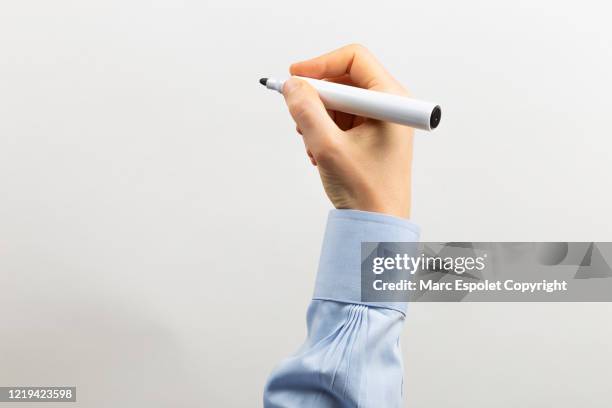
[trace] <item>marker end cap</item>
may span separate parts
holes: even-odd
[[[430,127],[432,130],[436,128],[439,124],[441,120],[441,110],[440,106],[436,106],[433,110],[430,117]]]

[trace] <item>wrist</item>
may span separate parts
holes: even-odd
[[[345,209],[361,211],[391,216],[404,219],[410,219],[410,205],[409,203],[401,205],[393,205],[378,203],[363,203],[348,207],[340,207],[336,206],[337,209]]]
[[[410,202],[410,197],[391,198],[387,197],[386,199],[372,199],[359,204],[353,209],[386,215],[392,216],[409,220],[411,207]]]

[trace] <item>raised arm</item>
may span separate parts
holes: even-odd
[[[405,310],[405,303],[368,304],[360,301],[361,242],[394,241],[413,242],[418,240],[418,228],[409,221],[411,194],[412,130],[403,126],[366,119],[340,112],[327,112],[313,87],[298,79],[290,79],[285,83],[283,91],[289,110],[303,139],[312,164],[317,166],[325,191],[336,209],[330,212],[323,245],[313,299],[307,314],[308,336],[302,347],[292,356],[282,362],[271,374],[264,392],[264,407],[398,407],[402,405],[403,372],[399,341]],[[291,65],[291,74],[340,82],[369,89],[406,95],[405,91],[363,46],[351,45],[314,59]]]

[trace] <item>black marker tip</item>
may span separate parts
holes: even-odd
[[[260,80],[259,78],[259,83],[264,86],[266,86],[268,78],[261,78]]]

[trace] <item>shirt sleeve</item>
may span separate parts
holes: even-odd
[[[361,301],[361,242],[417,242],[419,237],[419,228],[407,220],[381,214],[351,210],[332,210],[329,215],[319,265],[313,299],[308,309],[307,318],[308,335],[306,341],[296,353],[280,363],[270,375],[264,391],[264,408],[291,407],[402,407],[403,371],[399,340],[406,310],[406,303],[370,303]]]

